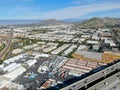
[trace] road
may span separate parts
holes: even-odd
[[[12,29],[9,35],[8,35],[6,47],[1,51],[0,56],[0,60],[2,61],[4,57],[9,51],[10,48],[12,44],[13,31]]]
[[[107,75],[113,72],[118,69],[120,69],[120,61],[115,64],[110,66],[105,69],[98,72],[83,79],[74,83],[63,88],[60,90],[77,90],[88,85],[89,84],[103,77],[105,77],[105,75]],[[106,72],[105,74],[103,73]],[[83,89],[82,88],[82,90],[83,90]]]
[[[114,88],[117,88],[115,90],[120,90],[120,87],[116,87],[116,86],[120,85],[120,78],[119,80],[120,77],[119,78],[118,75],[120,76],[120,73],[119,71],[118,73],[117,73],[113,75],[98,83],[86,90],[114,90]]]

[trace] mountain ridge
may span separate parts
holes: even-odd
[[[37,23],[34,24],[37,25],[41,25],[46,26],[53,25],[57,25],[68,24],[68,23],[61,20],[51,19],[46,19],[48,20],[43,20]]]
[[[116,18],[104,17],[106,18],[93,17],[93,18],[86,20],[82,22],[75,23],[75,26],[78,28],[100,28],[113,27],[120,27],[120,18]]]

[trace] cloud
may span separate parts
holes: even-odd
[[[116,9],[120,9],[120,4],[118,3],[106,3],[102,4],[97,4],[83,5],[69,7],[65,8],[52,11],[46,12],[43,13],[43,16],[40,17],[45,19],[48,18],[46,19],[51,18],[59,19],[74,18],[80,18],[80,17],[91,13],[98,12],[107,11]]]
[[[76,1],[82,1],[81,3],[81,4],[80,4],[76,5],[68,5],[67,7],[59,9],[49,11],[45,11],[43,12],[42,8],[39,6],[33,6],[30,4],[31,5],[25,4],[24,6],[24,4],[9,6],[9,8],[4,6],[1,6],[0,11],[2,12],[1,14],[2,18],[6,18],[6,14],[7,16],[7,18],[18,19],[51,19],[49,18],[59,19],[76,18],[82,18],[86,16],[96,16],[92,14],[97,13],[98,18],[102,12],[102,16],[104,16],[105,12],[110,12],[109,14],[105,14],[109,16],[115,16],[113,15],[111,14],[115,12],[116,12],[115,15],[116,16],[119,16],[119,13],[118,13],[114,10],[118,9],[120,9],[120,3],[117,2],[117,0],[115,2],[111,2],[111,0],[109,0],[109,2],[107,2],[108,0],[104,0],[105,2],[103,3],[92,3],[96,1],[97,0],[93,0],[88,1],[91,3],[89,3],[89,5],[87,1],[89,0],[73,0]],[[18,0],[21,1],[25,1],[23,2],[32,1],[36,1],[34,0]],[[7,1],[16,1],[14,0],[4,0]],[[87,4],[83,4],[82,3],[84,3],[86,2]],[[101,0],[101,2],[104,1],[102,0]],[[113,10],[112,12],[109,11]],[[91,2],[90,1],[93,1]]]

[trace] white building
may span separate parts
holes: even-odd
[[[24,50],[19,48],[18,49],[14,49],[12,52],[12,54],[16,54],[14,55],[24,52]]]
[[[89,44],[96,45],[100,44],[99,43],[99,41],[89,40],[85,43]]]
[[[45,72],[49,70],[47,66],[40,66],[38,70],[39,73],[47,73]]]
[[[43,52],[48,52],[53,51],[51,50],[58,48],[55,46],[51,46],[46,48],[45,49],[44,47]]]
[[[68,49],[63,52],[63,55],[67,55],[72,52],[76,47],[77,49],[77,45],[71,45]]]
[[[80,45],[77,50],[82,50],[80,51],[84,50],[87,50],[88,48],[88,46],[84,45]]]
[[[105,39],[105,43],[110,44],[111,47],[117,46],[116,45],[113,41],[112,39]]]
[[[0,78],[0,90],[6,85],[10,82],[10,78],[6,77],[1,75]]]
[[[27,70],[23,67],[19,67],[17,68],[11,72],[4,74],[4,76],[10,78],[12,80],[13,80],[19,76],[20,75],[22,74]]]
[[[20,55],[13,57],[4,61],[3,63],[8,64],[16,61],[24,57],[25,54],[20,54]]]
[[[51,52],[53,54],[58,54],[70,46],[69,44],[65,44],[63,45]]]
[[[29,60],[25,63],[28,64],[29,67],[33,66],[36,62],[37,64],[37,60]]]
[[[6,85],[4,86],[10,89],[8,90],[25,90],[24,86],[16,83],[10,82]]]
[[[7,66],[2,68],[3,71],[6,72],[10,72],[14,70],[19,67],[21,67],[21,64],[13,63],[12,63]]]

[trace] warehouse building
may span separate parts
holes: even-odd
[[[6,85],[10,82],[10,78],[9,77],[1,76],[0,77],[0,90]]]
[[[20,75],[22,74],[27,70],[23,67],[19,67],[14,70],[4,75],[6,77],[11,78],[9,79],[13,80],[19,76]]]
[[[1,70],[3,70],[5,72],[10,72],[14,70],[19,67],[21,67],[21,64],[13,63],[12,63],[7,66],[2,68]]]
[[[61,68],[61,70],[68,70],[68,72],[69,70],[68,75],[79,76],[86,73],[91,71],[93,69],[100,66],[97,62],[87,61],[76,59],[75,59],[72,58],[68,60]]]
[[[99,43],[99,41],[92,40],[88,40],[86,43],[89,45],[98,45]]]
[[[65,44],[63,45],[51,52],[53,54],[58,54],[70,46],[69,44]]]
[[[6,88],[8,88],[10,90],[25,90],[24,86],[22,85],[11,82],[8,83],[8,84],[4,86],[5,87],[1,89],[5,90],[3,89]]]
[[[67,55],[72,52],[76,47],[77,49],[77,45],[71,45],[68,49],[63,52],[63,55]]]
[[[18,49],[14,49],[12,52],[12,54],[16,55],[21,53],[25,51],[24,50],[19,48]]]
[[[35,60],[29,60],[25,63],[30,67],[32,66],[35,65],[36,62],[37,64],[37,60],[33,59]]]
[[[25,52],[24,54],[21,54],[11,58],[4,61],[3,63],[5,64],[9,64],[18,60],[24,57],[25,56]]]

